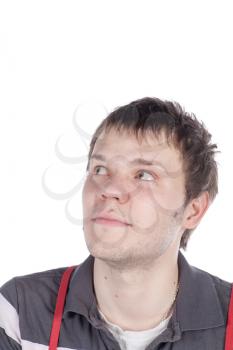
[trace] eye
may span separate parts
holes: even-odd
[[[101,168],[106,170],[107,169],[103,166],[98,166],[94,167],[94,171],[93,169],[94,175],[98,175],[100,174],[101,175],[105,175],[106,174],[101,174],[101,169],[98,174],[98,172],[99,168],[100,170]]]
[[[144,175],[145,181],[147,181],[151,181],[151,180],[155,181],[156,180],[155,176],[153,176],[150,172],[143,170],[141,170],[137,173],[140,175],[141,174],[145,174],[149,175],[149,180],[148,180],[148,176],[145,177]]]
[[[156,181],[157,179],[157,177],[149,172],[145,170],[140,170],[137,174],[137,178],[142,179],[144,181]],[[107,175],[107,171],[106,167],[99,165],[97,166],[95,166],[93,170],[93,175]],[[140,176],[141,175],[143,176]]]

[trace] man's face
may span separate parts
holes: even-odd
[[[113,129],[108,133],[102,133],[95,144],[90,161],[88,171],[83,190],[83,226],[86,243],[91,255],[121,268],[148,264],[162,255],[173,242],[179,242],[182,234],[181,223],[185,197],[184,178],[182,167],[182,159],[179,151],[167,143],[163,133],[158,139],[150,133],[139,142],[134,136],[124,132],[119,133]],[[106,216],[119,220],[125,224],[104,220],[94,218]],[[140,159],[151,161],[154,165],[148,165],[134,159]]]

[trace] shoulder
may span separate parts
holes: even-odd
[[[34,273],[20,276],[16,276],[12,278],[2,285],[0,289],[0,295],[8,302],[18,311],[18,305],[19,301],[23,299],[26,294],[28,299],[38,297],[46,297],[49,290],[50,294],[56,293],[63,273],[67,267],[63,267]]]
[[[197,274],[204,276],[207,278],[209,278],[216,287],[216,288],[220,289],[227,290],[231,289],[233,282],[228,281],[223,279],[216,275],[210,273],[204,270],[194,266],[191,266],[193,270]]]
[[[24,334],[26,329],[31,329],[31,333],[35,332],[35,337],[38,330],[38,320],[43,320],[42,323],[43,328],[42,332],[46,332],[46,328],[51,320],[56,303],[57,294],[63,272],[67,269],[67,267],[57,268],[58,269],[49,270],[21,276],[15,276],[0,287],[0,342],[13,343],[17,350],[21,343],[22,339],[27,338],[27,334]]]
[[[231,294],[233,283],[229,281],[223,279],[218,276],[215,275],[196,267],[192,266],[193,271],[203,279],[204,279],[213,286],[213,289],[220,304],[224,315],[227,315],[228,311]]]
[[[28,310],[37,315],[45,317],[49,314],[51,308],[52,312],[56,302],[57,294],[61,278],[67,267],[62,267],[60,268],[38,272],[26,275],[13,277],[0,287],[0,314],[5,315],[1,317],[1,324],[3,328],[8,325],[13,319],[15,326],[18,322],[18,319],[27,317]]]

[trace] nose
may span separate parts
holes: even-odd
[[[124,203],[128,201],[129,195],[128,191],[126,189],[124,185],[109,180],[106,184],[106,181],[105,183],[100,190],[100,198],[103,200],[111,199],[115,199],[121,203]]]

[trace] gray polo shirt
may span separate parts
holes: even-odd
[[[230,283],[188,264],[183,254],[179,251],[178,263],[179,267],[180,285],[174,312],[165,330],[147,346],[145,350],[224,350],[226,326],[231,287]],[[12,278],[0,288],[0,350],[47,350],[49,341],[59,284],[66,267]],[[79,350],[120,350],[119,345],[113,335],[107,328],[105,323],[98,312],[93,283],[93,269],[94,257],[90,254],[75,270],[72,275],[66,299],[61,327],[58,350],[72,349]]]

